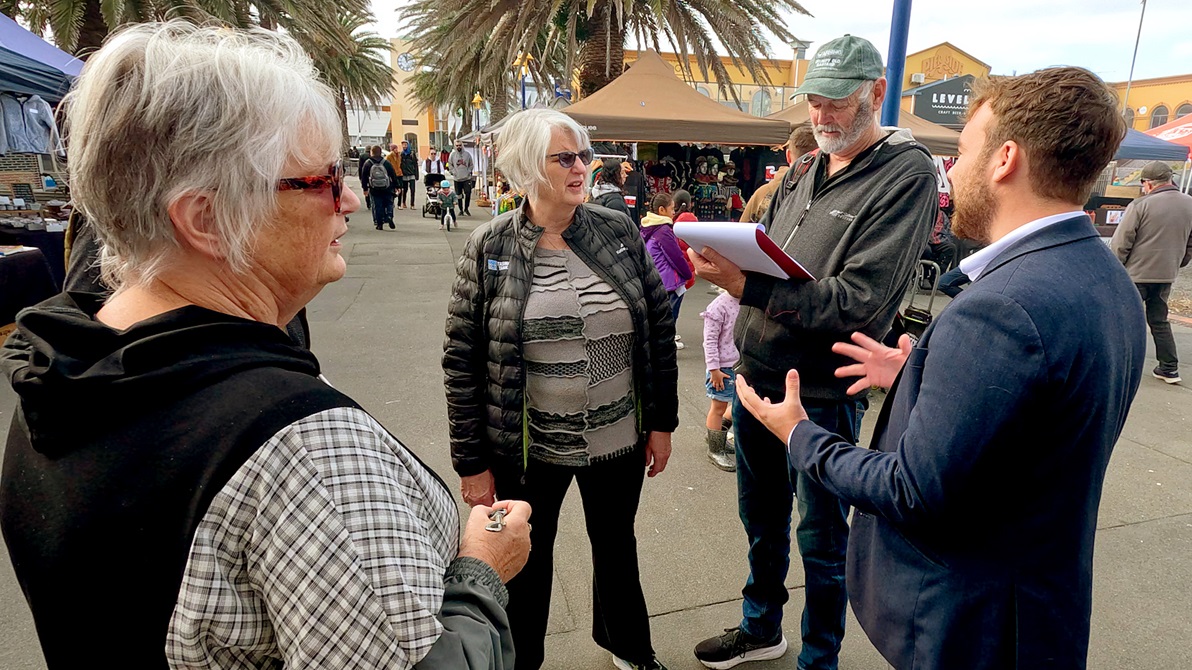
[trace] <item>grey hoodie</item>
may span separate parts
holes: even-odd
[[[936,173],[928,151],[904,129],[886,129],[892,131],[882,143],[856,159],[845,172],[832,179],[813,197],[814,184],[827,155],[805,156],[811,167],[791,188],[790,177],[801,172],[792,167],[761,221],[770,237],[816,277],[817,281],[785,280],[748,272],[735,334],[742,358],[738,368],[749,382],[765,394],[782,396],[787,370],[799,370],[802,396],[827,400],[842,400],[854,379],[835,379],[834,370],[852,361],[831,352],[831,346],[858,331],[880,340],[889,330],[910,277],[928,238],[938,207]]]
[[[456,181],[473,179],[474,162],[470,153],[462,149],[454,149],[449,156],[447,168],[451,175],[452,179]]]

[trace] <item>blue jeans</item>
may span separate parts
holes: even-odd
[[[802,649],[797,661],[799,670],[835,670],[844,633],[846,609],[845,569],[849,506],[790,467],[785,445],[743,408],[738,399],[733,404],[733,419],[736,436],[739,513],[748,537],[750,574],[744,589],[742,629],[749,635],[770,640],[781,632],[782,610],[789,596],[784,583],[789,567],[792,500],[797,496],[800,519],[795,533],[805,572],[805,604],[801,625]],[[804,399],[804,407],[813,422],[855,443],[859,422],[857,402]]]
[[[668,294],[672,310],[672,314],[677,330],[677,324],[680,308],[685,294],[680,294],[675,291],[669,291]]]

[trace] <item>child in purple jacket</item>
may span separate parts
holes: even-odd
[[[683,295],[686,291],[685,284],[692,276],[691,269],[673,231],[672,217],[674,213],[672,197],[666,193],[658,193],[652,200],[650,210],[642,222],[641,234],[656,268],[669,295],[676,326]],[[676,339],[676,349],[684,348],[683,343]]]
[[[715,466],[730,473],[736,470],[735,447],[729,444],[726,424],[725,414],[735,397],[735,379],[732,367],[739,361],[740,355],[734,343],[734,324],[740,311],[740,302],[720,288],[721,294],[712,301],[701,315],[704,320],[704,331],[703,344],[707,372],[706,381],[706,394],[712,401],[706,420],[708,456]]]

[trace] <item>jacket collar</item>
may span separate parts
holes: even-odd
[[[1048,227],[1024,238],[1006,249],[992,260],[981,275],[983,277],[995,271],[1000,267],[1021,256],[1045,249],[1085,239],[1099,237],[1088,215],[1077,215]]]
[[[532,254],[533,250],[544,231],[543,228],[531,222],[526,214],[528,210],[529,200],[525,199],[518,209],[513,210],[513,225],[520,245],[527,254]],[[582,240],[587,232],[588,221],[586,206],[581,204],[576,209],[573,222],[562,234],[564,240]]]

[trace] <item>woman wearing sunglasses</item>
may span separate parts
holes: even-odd
[[[535,670],[542,665],[552,582],[554,544],[561,506],[572,479],[578,483],[592,548],[594,637],[620,668],[662,668],[654,656],[638,567],[634,523],[646,470],[651,477],[663,472],[671,451],[671,434],[677,425],[677,376],[674,329],[668,297],[635,225],[622,213],[584,202],[588,166],[593,158],[587,131],[565,114],[537,108],[512,116],[498,140],[497,164],[515,188],[527,194],[523,205],[474,230],[460,259],[447,324],[444,356],[453,464],[461,479],[464,502],[482,507],[507,498],[524,499],[534,507],[533,550],[525,570],[510,583],[509,615],[521,670]]]
[[[457,506],[444,482],[357,404],[322,381],[317,359],[281,329],[326,284],[345,274],[339,239],[360,201],[342,185],[340,120],[332,91],[318,81],[310,59],[294,39],[266,31],[240,32],[175,22],[137,25],[115,34],[89,59],[67,102],[73,196],[101,241],[101,268],[115,294],[69,293],[23,312],[0,360],[21,401],[7,444],[0,488],[0,523],[50,669],[93,666],[97,650],[117,647],[120,667],[468,668],[478,658],[484,667],[512,668],[514,659],[502,585],[522,567],[529,551],[528,505],[513,500],[495,504],[508,512],[495,533],[485,530],[491,507],[475,507],[461,536]],[[102,615],[79,620],[80,604],[102,603]]]

